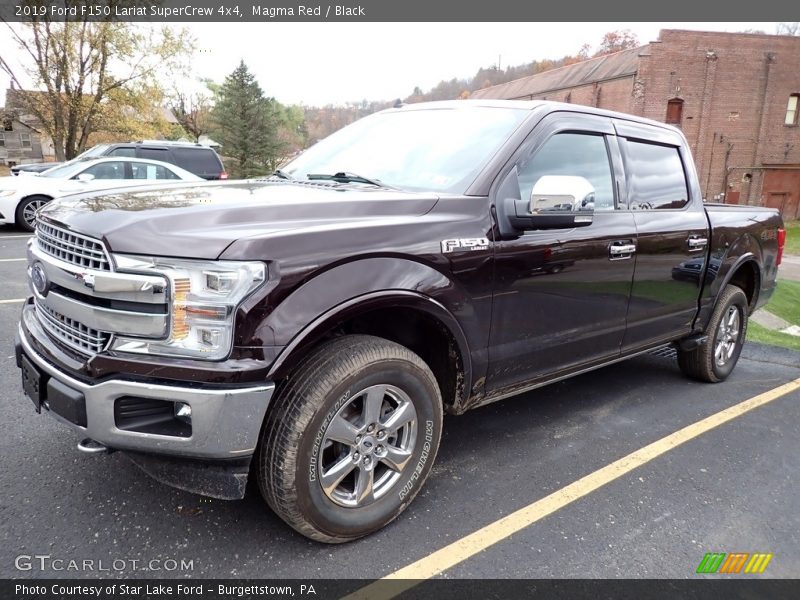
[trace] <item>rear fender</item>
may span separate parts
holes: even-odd
[[[760,282],[763,276],[761,270],[762,250],[760,245],[753,235],[747,234],[740,237],[726,249],[724,254],[719,259],[719,267],[716,273],[709,271],[706,275],[702,297],[704,301],[696,322],[696,329],[704,330],[709,320],[721,293],[730,282],[742,266],[748,263],[753,263],[758,277],[755,287],[752,307],[756,305],[760,288]]]

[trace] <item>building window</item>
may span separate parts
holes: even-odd
[[[26,133],[20,133],[20,137],[21,145],[22,148],[31,148],[31,138],[30,134]]]
[[[668,101],[667,105],[666,120],[668,124],[680,125],[682,121],[683,100],[679,99],[673,99]]]
[[[0,147],[4,147],[5,145],[5,137],[4,133],[0,132]]]
[[[800,97],[800,94],[794,94],[790,95],[787,107],[785,122],[786,125],[798,125],[798,105]]]

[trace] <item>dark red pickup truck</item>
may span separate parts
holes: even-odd
[[[25,390],[37,406],[80,433],[84,452],[122,450],[153,477],[181,488],[221,498],[242,498],[249,474],[256,476],[266,502],[295,529],[316,540],[339,543],[373,532],[397,517],[418,493],[433,465],[442,430],[442,414],[458,413],[672,343],[688,376],[710,382],[725,380],[735,366],[744,341],[748,316],[773,294],[785,234],[779,214],[771,209],[703,204],[687,144],[679,129],[622,114],[556,103],[459,101],[403,106],[365,118],[318,143],[269,179],[122,190],[62,198],[42,208],[28,252],[31,296],[23,308],[16,350]]]

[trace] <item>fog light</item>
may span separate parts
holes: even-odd
[[[192,410],[190,404],[179,402],[175,402],[175,417],[184,422],[191,425],[191,418]]]

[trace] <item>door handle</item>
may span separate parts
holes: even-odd
[[[617,243],[612,244],[609,248],[610,260],[619,260],[631,258],[632,254],[636,252],[636,245],[631,243]]]
[[[698,237],[690,237],[687,241],[688,247],[690,252],[695,252],[703,250],[707,246],[708,242],[708,238]]]

